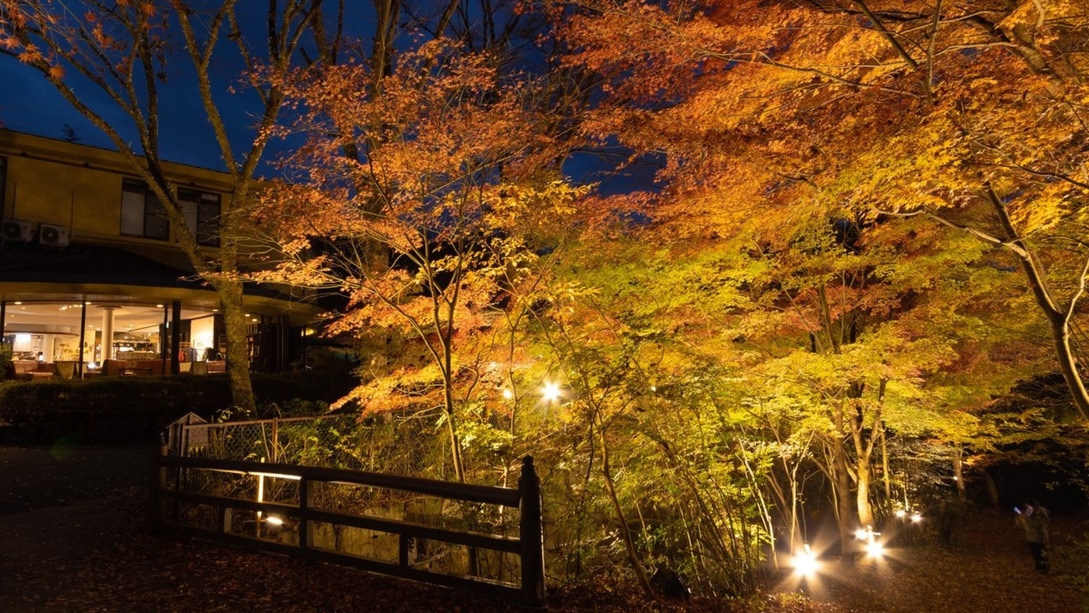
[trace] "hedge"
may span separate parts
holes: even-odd
[[[102,377],[85,380],[57,380],[3,383],[0,387],[0,441],[7,443],[48,444],[63,439],[76,443],[110,444],[148,442],[165,426],[191,411],[208,419],[231,406],[229,380],[226,375],[201,376],[151,377]],[[257,417],[276,415],[281,407],[306,407],[313,411],[318,403],[333,401],[345,388],[343,382],[333,382],[321,374],[293,373],[282,375],[253,374],[251,378],[260,413]]]

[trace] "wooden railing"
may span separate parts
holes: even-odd
[[[518,489],[475,485],[346,470],[265,463],[168,456],[164,445],[156,459],[151,491],[151,516],[154,528],[167,532],[200,537],[286,555],[351,566],[373,572],[506,598],[530,609],[545,609],[545,589],[540,487],[531,456],[524,458]],[[352,485],[398,491],[442,499],[519,509],[518,537],[446,529],[400,520],[314,508],[313,495],[317,484]],[[443,573],[422,568],[409,557],[413,538],[511,554],[519,559],[520,584],[466,574]],[[297,503],[267,502],[259,495],[255,500],[186,491],[184,476],[200,471],[254,476],[263,488],[266,479],[285,479],[297,482]],[[396,535],[398,554],[396,563],[318,546],[314,539],[315,524],[349,527]],[[297,523],[297,541],[290,544],[262,537],[261,518],[268,522],[270,518],[290,518]],[[214,527],[191,525],[178,510],[182,505],[215,509]],[[232,515],[239,511],[256,518],[254,534],[241,533],[233,529]]]

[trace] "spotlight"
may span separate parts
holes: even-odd
[[[555,383],[545,383],[541,390],[542,398],[547,402],[552,403],[559,399],[561,395],[560,386]]]
[[[813,575],[817,572],[819,565],[816,554],[810,550],[810,546],[806,544],[803,552],[798,554],[793,557],[793,562],[794,572],[798,575],[805,577],[809,577]]]

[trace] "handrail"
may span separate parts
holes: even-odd
[[[164,445],[157,454],[150,496],[152,523],[158,529],[195,535],[269,551],[353,566],[376,572],[458,588],[480,591],[515,600],[523,607],[544,610],[545,603],[544,560],[539,481],[531,457],[524,457],[518,489],[458,483],[378,473],[271,463],[168,456]],[[515,537],[451,530],[411,522],[311,508],[314,483],[348,484],[394,490],[459,501],[519,508],[519,536]],[[411,539],[425,539],[509,553],[519,556],[521,569],[520,586],[476,577],[453,575],[417,568],[408,563]],[[299,489],[299,504],[245,499],[168,489],[169,469],[203,470],[256,476],[263,482],[268,477],[297,480]],[[369,529],[398,536],[398,560],[396,564],[314,546],[311,522]],[[281,515],[297,519],[299,529],[297,546],[274,542],[229,531],[232,510]],[[216,528],[212,530],[167,520],[164,516],[165,502],[199,504],[217,508]]]
[[[339,483],[369,486],[486,504],[492,504],[515,508],[519,506],[519,489],[449,482],[445,481],[353,470],[234,460],[226,460],[168,456],[162,456],[159,463],[164,466],[201,469],[244,474],[274,476],[282,478],[294,477],[329,483]]]

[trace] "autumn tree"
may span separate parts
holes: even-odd
[[[749,593],[755,588],[761,562],[760,544],[766,535],[762,512],[750,503],[759,496],[760,476],[748,474],[735,438],[747,419],[730,401],[730,376],[738,377],[739,366],[712,358],[697,348],[709,332],[697,315],[700,304],[685,303],[686,292],[677,283],[689,266],[670,258],[659,246],[623,222],[602,233],[589,231],[566,250],[544,307],[536,313],[535,350],[549,365],[550,381],[558,388],[558,400],[537,409],[552,415],[550,445],[536,444],[535,455],[556,468],[545,484],[557,513],[572,519],[553,532],[568,554],[565,566],[577,575],[621,560],[651,598],[656,597],[648,579],[656,566],[679,570],[705,593]]]
[[[304,286],[333,288],[349,297],[348,309],[333,325],[333,330],[353,334],[383,330],[390,338],[408,335],[407,355],[425,358],[392,362],[389,373],[370,379],[351,396],[371,412],[396,406],[437,407],[447,430],[454,474],[461,481],[465,474],[459,426],[465,394],[478,381],[458,352],[465,338],[490,327],[500,312],[507,289],[517,286],[537,258],[532,236],[548,223],[559,223],[569,215],[571,198],[578,193],[549,168],[556,156],[532,104],[535,88],[531,77],[499,72],[489,54],[472,54],[439,39],[403,53],[375,88],[372,69],[353,63],[297,74],[289,86],[303,119],[297,127],[311,138],[291,161],[296,180],[270,191],[259,214],[285,260],[277,273],[262,278]]]
[[[953,422],[937,418],[980,405],[1035,367],[1014,359],[979,371],[981,338],[1006,346],[1032,347],[1031,326],[1014,340],[1002,331],[1008,309],[1019,307],[1026,286],[1035,288],[1036,304],[1049,313],[1075,313],[1083,261],[1033,229],[1034,255],[1014,242],[1020,227],[1006,223],[981,180],[982,141],[960,148],[947,117],[979,107],[995,115],[985,125],[1004,128],[1012,146],[1021,126],[1033,125],[1033,111],[1012,108],[980,92],[997,86],[1017,91],[1041,69],[1021,27],[1036,3],[1006,4],[983,16],[962,3],[920,4],[888,3],[676,3],[666,9],[637,2],[588,3],[568,24],[574,62],[601,75],[607,89],[587,128],[600,139],[618,138],[633,154],[665,161],[658,178],[664,188],[650,214],[663,241],[706,253],[716,264],[710,271],[728,287],[748,289],[722,306],[749,315],[734,335],[768,355],[755,371],[777,386],[760,388],[768,406],[798,403],[825,452],[824,469],[836,489],[841,532],[846,537],[854,510],[869,524],[873,460],[885,445],[889,428],[902,433],[928,431],[955,438]],[[990,163],[987,171],[1013,175],[1036,191],[1046,185],[1070,195],[1077,190],[1063,175],[1037,182],[1026,168]],[[1068,245],[1079,245],[1078,228],[1061,208],[1051,208],[1048,229],[1062,227]],[[917,212],[921,202],[940,223],[932,228],[897,222],[893,217]],[[1064,332],[1048,314],[1059,364],[1073,364]],[[1070,274],[1059,306],[1041,271]],[[961,282],[940,284],[922,274],[947,275],[960,269]],[[1079,396],[1076,371],[1063,365],[1075,399]],[[729,253],[721,250],[740,235],[750,243]],[[1031,263],[1020,277],[1008,272],[1017,261]],[[936,231],[950,226],[970,231],[962,237]],[[882,238],[857,251],[867,234]],[[1071,38],[1062,51],[1069,59],[1076,45]],[[1041,138],[1034,151],[1053,156]],[[1072,134],[1080,130],[1076,121],[1065,121]],[[700,287],[719,286],[701,278]]]
[[[217,291],[224,318],[227,344],[226,359],[234,405],[248,409],[256,408],[250,378],[241,272],[247,259],[239,240],[247,234],[247,211],[260,187],[257,173],[286,95],[280,83],[312,22],[320,22],[320,0],[270,0],[265,7],[266,19],[257,25],[240,13],[237,1],[229,0],[205,12],[182,0],[163,7],[146,1],[112,3],[92,1],[82,3],[85,10],[77,15],[58,2],[20,0],[0,2],[0,50],[35,69],[79,112],[104,133],[129,164],[132,173],[144,180],[163,206],[179,244],[196,273]],[[164,167],[161,126],[170,119],[162,113],[162,98],[181,89],[191,92],[211,126],[214,139],[233,188],[219,216],[219,243],[214,249],[201,244],[186,220],[186,205]],[[223,105],[227,96],[215,75],[215,66],[230,61],[240,66],[238,87],[258,100],[247,142],[232,137]],[[88,94],[104,95],[110,103],[100,106],[90,103]],[[179,50],[189,64],[182,68],[177,65]],[[130,125],[114,122],[119,115]]]
[[[1079,160],[1083,137],[1085,6],[1069,2],[860,2],[742,2],[676,3],[665,10],[638,2],[588,3],[569,29],[580,63],[608,78],[612,103],[602,105],[596,126],[599,134],[616,134],[636,152],[660,152],[668,160],[665,172],[674,187],[737,197],[741,203],[795,193],[790,187],[804,184],[812,197],[862,213],[925,216],[950,229],[962,231],[1008,254],[1016,263],[1049,327],[1055,357],[1077,407],[1089,415],[1089,400],[1077,364],[1077,317],[1085,279],[1084,235],[1079,210],[1086,183]]]

